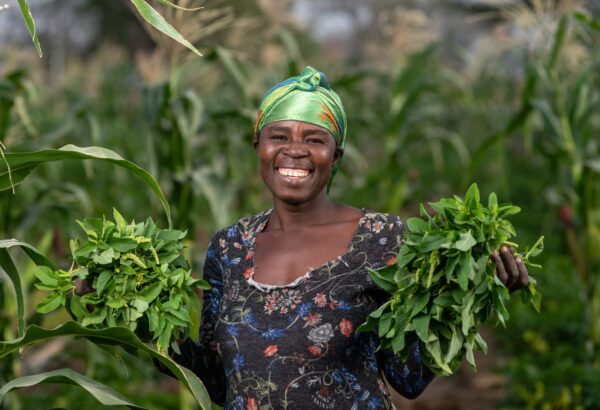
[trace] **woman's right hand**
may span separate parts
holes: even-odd
[[[75,285],[74,293],[79,296],[82,296],[88,293],[90,293],[94,291],[94,290],[90,281],[84,279],[80,279],[78,278],[73,281],[74,287]]]

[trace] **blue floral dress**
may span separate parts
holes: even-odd
[[[412,353],[405,364],[389,351],[377,351],[378,340],[374,333],[358,333],[354,330],[366,320],[367,316],[389,297],[371,281],[367,268],[378,268],[395,262],[404,227],[398,217],[364,210],[357,231],[344,254],[313,269],[289,285],[281,286],[262,285],[253,280],[256,236],[265,228],[271,210],[241,220],[217,233],[213,238],[207,252],[204,275],[213,287],[204,294],[203,318],[199,343],[188,340],[180,347],[181,355],[174,355],[174,359],[193,370],[205,384],[212,400],[228,409],[252,410],[265,409],[388,409],[392,407],[382,373],[398,392],[407,397],[417,397],[434,377],[421,361],[418,344],[414,343]]]

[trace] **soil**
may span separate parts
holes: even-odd
[[[501,358],[494,354],[493,332],[489,331],[481,332],[489,347],[488,356],[476,351],[475,355],[478,371],[474,373],[468,364],[464,364],[456,374],[448,377],[437,377],[418,398],[411,400],[405,399],[390,388],[395,406],[399,410],[493,410],[498,408],[501,401],[505,395],[505,381],[504,377],[496,373],[495,369],[499,367]]]

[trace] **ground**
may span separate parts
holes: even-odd
[[[495,354],[496,350],[493,341],[493,332],[487,330],[483,335],[489,346],[488,356],[477,352],[475,355],[478,371],[474,373],[466,363],[457,373],[449,377],[437,377],[430,385],[421,396],[413,400],[406,399],[392,391],[394,404],[398,410],[492,410],[497,409],[499,403],[505,395],[505,379],[494,371],[500,364],[501,359]]]

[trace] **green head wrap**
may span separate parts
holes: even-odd
[[[345,142],[347,121],[345,112],[340,98],[330,87],[325,74],[311,67],[306,67],[299,76],[292,77],[278,84],[269,90],[265,95],[259,109],[255,127],[255,139],[267,124],[278,121],[291,120],[302,121],[323,127],[329,131],[339,147],[344,148]],[[332,174],[327,189],[328,191],[339,166],[339,160],[332,170]]]

